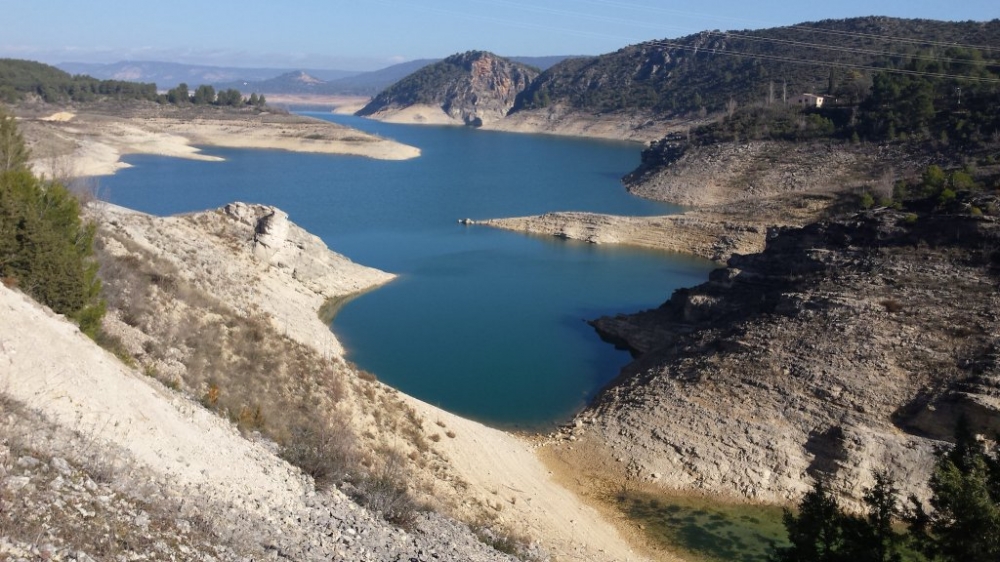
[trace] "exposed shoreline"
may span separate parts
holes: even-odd
[[[391,281],[394,276],[350,262],[324,246],[320,240],[291,223],[280,210],[273,210],[275,217],[262,235],[253,220],[273,208],[236,203],[219,210],[169,217],[157,217],[105,204],[97,210],[115,233],[174,263],[180,276],[237,310],[253,309],[269,317],[273,325],[285,335],[341,363],[345,352],[334,334],[320,316],[322,307],[332,299],[347,299]],[[422,432],[439,437],[431,440],[434,451],[447,463],[449,476],[427,475],[439,498],[456,501],[458,514],[475,515],[476,506],[484,506],[524,533],[539,538],[555,560],[645,560],[610,521],[568,489],[556,483],[537,448],[537,439],[526,438],[458,416],[376,382],[380,393],[400,400],[417,413]],[[251,232],[258,232],[259,244],[244,242]],[[360,428],[367,423],[363,417],[353,418]],[[460,495],[451,490],[452,482],[459,482]],[[190,255],[200,256],[196,261],[185,259]],[[361,405],[355,416],[364,416]],[[447,430],[447,439],[439,436]]]
[[[203,154],[196,145],[360,156],[385,160],[404,160],[419,157],[420,152],[417,148],[326,121],[297,115],[195,110],[166,110],[154,107],[142,112],[117,114],[87,109],[50,112],[40,115],[19,115],[19,123],[32,150],[32,167],[36,174],[61,179],[85,176],[110,175],[129,166],[120,159],[128,154],[148,154],[207,161],[221,161],[219,157]]]
[[[468,223],[535,235],[551,236],[597,244],[621,244],[690,255],[718,262],[725,262],[731,255],[756,253],[763,250],[768,227],[799,225],[814,219],[831,203],[832,197],[819,194],[812,194],[808,196],[798,195],[794,203],[790,197],[776,197],[752,206],[740,203],[692,209],[675,215],[651,216],[625,216],[578,212],[557,212],[534,216],[487,219]]]
[[[536,235],[545,235],[597,244],[622,244],[676,253],[688,254],[714,261],[723,261],[734,253],[752,253],[762,250],[765,228],[761,225],[725,221],[714,215],[699,210],[684,214],[646,217],[624,216],[574,212],[560,212],[534,216],[491,219],[471,223],[507,230]]]

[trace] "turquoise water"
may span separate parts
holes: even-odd
[[[314,114],[420,147],[422,157],[400,163],[353,157],[209,148],[203,152],[224,157],[226,162],[201,162],[150,156],[128,157],[133,167],[100,181],[111,202],[161,215],[218,207],[235,200],[276,205],[289,213],[291,219],[355,261],[401,275],[397,281],[346,303],[331,326],[348,350],[348,358],[396,388],[446,409],[496,426],[538,428],[565,420],[617,374],[629,356],[599,341],[584,319],[657,306],[677,287],[701,283],[711,266],[710,262],[657,252],[609,247],[458,225],[456,219],[530,215],[563,209],[637,215],[664,214],[676,209],[631,197],[617,179],[637,165],[640,147],[630,144],[476,131],[464,128],[393,125],[349,117]]]

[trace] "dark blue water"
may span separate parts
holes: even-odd
[[[600,341],[583,319],[657,306],[676,288],[702,282],[711,263],[659,252],[599,246],[459,225],[456,219],[532,215],[561,209],[637,215],[664,214],[676,209],[629,196],[618,179],[638,164],[639,147],[631,144],[477,131],[464,128],[393,125],[349,117],[315,114],[421,148],[422,157],[397,163],[363,158],[268,151],[206,148],[204,152],[226,158],[225,162],[201,162],[150,156],[127,157],[132,167],[100,182],[113,203],[160,215],[218,207],[235,200],[271,204],[288,211],[291,219],[357,262],[401,275],[397,281],[346,303],[332,324],[348,351],[348,358],[396,388],[453,412],[496,425],[535,428],[564,420],[614,376],[629,356]]]

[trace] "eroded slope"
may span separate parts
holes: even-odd
[[[848,498],[858,499],[876,467],[888,467],[908,492],[923,494],[937,439],[948,438],[958,416],[964,414],[985,434],[1000,429],[1000,398],[996,354],[1000,324],[996,252],[1000,237],[994,218],[942,213],[909,214],[884,209],[840,220],[771,231],[763,254],[733,257],[702,286],[679,291],[658,310],[598,319],[593,324],[607,339],[632,349],[638,357],[580,418],[584,423],[573,432],[581,438],[611,445],[612,455],[634,469],[633,476],[672,488],[696,489],[768,501],[781,501],[801,495],[813,477],[830,477]],[[989,206],[987,200],[963,203]]]

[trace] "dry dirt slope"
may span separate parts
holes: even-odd
[[[134,356],[146,372],[203,398],[205,388],[188,386],[185,370],[196,368],[183,357],[189,341],[207,339],[201,331],[179,321],[192,319],[238,329],[240,320],[231,316],[237,310],[269,326],[253,325],[312,350],[313,361],[334,364],[333,375],[347,381],[332,409],[352,414],[365,447],[391,442],[412,460],[412,493],[436,500],[436,504],[464,517],[490,514],[490,524],[513,529],[540,541],[535,553],[549,552],[554,559],[641,560],[601,517],[566,490],[554,484],[528,442],[444,412],[366,380],[342,361],[339,343],[316,313],[326,298],[347,295],[390,279],[389,275],[354,264],[328,250],[319,240],[293,225],[278,209],[235,203],[223,209],[179,217],[158,218],[107,205],[95,211],[102,224],[101,251],[149,282],[152,292],[139,291],[134,284],[120,285],[108,319],[110,328],[119,335],[125,353]],[[13,374],[33,380],[36,372],[53,371],[52,391],[82,408],[106,411],[104,402],[89,406],[89,396],[73,397],[76,379],[63,375],[87,363],[71,359],[90,343],[74,334],[78,342],[67,346],[39,331],[37,341],[26,331],[12,327],[0,337],[6,349],[37,349],[31,356],[43,357],[51,341],[61,350],[43,363],[19,363]],[[241,439],[230,424],[213,417],[200,405],[167,392],[145,377],[130,372],[96,347],[88,351],[119,376],[181,406],[182,414],[215,424],[233,440]],[[468,530],[439,516],[422,515],[419,529],[432,529],[425,544],[432,549],[435,536],[472,556],[493,556],[482,545],[470,547]],[[319,529],[328,529],[331,516],[322,515],[327,496],[314,497],[292,490],[289,520],[319,518]],[[157,420],[148,418],[141,400],[130,405],[139,421],[88,421],[71,427],[129,428],[137,424],[160,426]],[[225,465],[226,450],[195,440],[186,446],[207,446],[216,454],[191,475],[197,486]],[[163,477],[188,465],[191,453],[176,453],[158,443],[154,452],[181,465],[163,464]],[[375,523],[374,530],[359,533],[407,543],[409,535]],[[255,508],[265,513],[261,526],[273,525],[277,508],[267,500],[254,496]],[[279,468],[262,470],[270,478],[290,471],[307,490],[309,486],[278,458],[268,457]],[[133,444],[154,443],[132,429],[112,434]],[[329,553],[329,539],[311,538],[296,542]],[[129,295],[152,321],[148,323],[134,308],[119,308]],[[229,483],[211,496],[229,502]],[[257,489],[229,478],[238,491]],[[296,392],[307,380],[291,380],[290,389]],[[255,361],[267,363],[269,354],[257,352]],[[99,391],[100,396],[115,402],[114,393]],[[247,386],[268,385],[267,379],[248,382]],[[25,400],[31,408],[49,400]],[[96,391],[99,385],[87,385],[86,392]],[[163,336],[155,339],[143,330]]]
[[[37,485],[30,476],[4,474],[35,465],[32,459],[58,454],[84,466],[96,448],[111,451],[120,467],[128,466],[129,479],[120,479],[118,494],[144,496],[153,488],[165,503],[178,509],[177,517],[211,522],[214,534],[240,540],[239,550],[261,558],[268,551],[281,552],[293,559],[376,560],[418,558],[433,551],[457,559],[492,560],[508,559],[479,542],[467,528],[435,516],[422,517],[415,532],[406,533],[372,517],[338,492],[316,495],[308,478],[273,454],[266,445],[245,440],[228,422],[129,369],[66,322],[19,293],[0,286],[0,385],[7,410],[16,401],[60,429],[64,440],[52,442],[37,434],[13,444],[12,433],[4,435],[1,481],[4,502],[0,511],[0,554],[37,551],[41,548],[86,560],[71,541],[93,522],[87,508],[101,510],[102,499],[83,508],[83,520],[52,517],[70,496],[69,490],[55,495],[32,495]],[[23,508],[28,500],[53,503],[41,511],[50,513],[37,536],[16,536],[24,521],[11,520],[11,513]],[[164,551],[158,544],[170,538],[149,530],[146,556],[188,558],[192,553]],[[125,513],[107,533],[122,533],[143,522]],[[50,466],[71,479],[75,470],[53,459]],[[44,487],[58,491],[64,480],[54,471],[59,484],[43,476]]]

